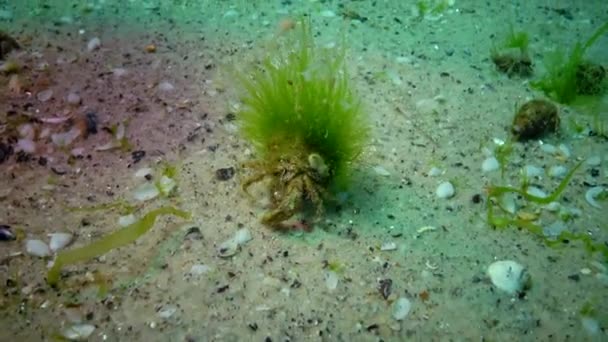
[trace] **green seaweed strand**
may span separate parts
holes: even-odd
[[[151,229],[159,215],[172,215],[187,219],[190,217],[190,213],[171,207],[162,207],[149,212],[136,222],[119,230],[109,234],[99,240],[82,247],[58,253],[52,268],[47,272],[47,281],[49,285],[56,285],[59,279],[61,269],[65,266],[79,262],[86,261],[104,254],[113,249],[124,246],[134,241]]]

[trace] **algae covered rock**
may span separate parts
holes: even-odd
[[[558,108],[552,103],[548,101],[540,99],[534,99],[523,104],[517,112],[514,118],[512,125],[511,130],[516,139],[521,141],[529,139],[539,138],[548,133],[556,132],[559,128],[560,121],[558,113]]]

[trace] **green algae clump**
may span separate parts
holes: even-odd
[[[262,222],[271,226],[276,226],[304,209],[308,202],[316,208],[316,218],[323,214],[323,202],[330,194],[330,190],[344,190],[348,185],[353,163],[360,155],[369,137],[367,120],[358,97],[352,89],[344,62],[345,54],[344,44],[336,48],[323,48],[315,45],[309,20],[304,19],[298,22],[292,30],[286,32],[274,42],[267,55],[256,68],[238,76],[242,86],[241,107],[237,115],[240,132],[255,148],[257,160],[245,163],[245,167],[254,174],[243,182],[245,192],[254,183],[270,180],[271,209],[262,217]]]

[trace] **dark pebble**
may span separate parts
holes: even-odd
[[[580,275],[578,274],[571,274],[573,275],[569,275],[568,278],[569,279],[574,281],[577,282],[580,280]]]
[[[16,239],[15,235],[13,233],[8,225],[0,225],[0,241],[11,241]]]
[[[134,163],[138,163],[140,161],[145,157],[146,153],[146,151],[142,150],[136,150],[138,151],[133,151],[131,155]]]
[[[46,166],[47,164],[47,160],[46,158],[41,156],[38,160],[38,164],[41,166]]]
[[[591,176],[594,177],[598,177],[600,173],[599,170],[600,169],[592,168],[590,171]]]
[[[4,143],[5,142],[0,142],[0,163],[1,163],[7,160],[13,152],[14,151],[12,146]]]
[[[218,288],[217,287],[217,292],[220,293],[222,293],[229,289],[229,285],[225,285],[223,286],[222,286]]]
[[[90,112],[85,115],[85,120],[86,124],[87,134],[95,134],[98,132],[97,125],[98,121],[96,112]]]
[[[216,178],[221,181],[225,181],[230,179],[234,176],[235,172],[235,170],[233,167],[230,167],[226,168],[221,168],[217,170],[216,171]]]
[[[473,203],[477,204],[481,202],[482,199],[480,194],[477,194],[473,195],[471,199]]]
[[[252,331],[256,331],[258,330],[258,326],[257,323],[253,322],[254,323],[249,323],[248,326]]]

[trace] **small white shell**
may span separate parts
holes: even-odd
[[[95,326],[90,324],[76,324],[63,330],[62,335],[67,339],[73,341],[82,341],[87,340],[90,335],[92,334],[95,329]]]
[[[604,188],[600,186],[590,188],[586,193],[585,196],[586,201],[592,206],[596,208],[601,208],[601,205],[594,199],[598,196],[603,192],[604,192]]]
[[[324,273],[325,284],[329,290],[333,290],[337,288],[339,278],[338,277],[336,273],[332,271],[328,271]]]
[[[48,245],[44,242],[40,240],[27,240],[26,243],[26,252],[31,255],[39,257],[47,257],[51,255],[52,253]]]
[[[51,251],[56,252],[61,249],[68,245],[72,240],[73,239],[73,235],[68,233],[53,233],[49,234],[50,239],[49,246]]]
[[[408,298],[402,297],[395,301],[393,305],[392,315],[395,320],[401,320],[405,319],[410,312],[412,307],[412,303],[411,302]]]
[[[499,289],[513,295],[522,290],[528,281],[529,277],[524,267],[520,264],[511,260],[501,260],[490,264],[487,270],[487,273],[494,285]]]
[[[454,196],[455,191],[453,185],[449,182],[443,182],[437,187],[436,192],[437,197],[442,199],[449,198],[453,196]]]
[[[490,157],[486,159],[483,162],[481,167],[483,172],[491,172],[499,169],[500,166],[498,160],[494,157]]]

